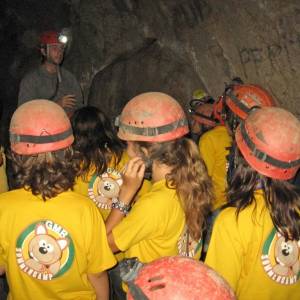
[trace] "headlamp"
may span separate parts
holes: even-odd
[[[67,36],[63,34],[59,34],[58,39],[60,43],[65,44],[68,42],[68,37]]]

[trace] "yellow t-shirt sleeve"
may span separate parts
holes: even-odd
[[[226,279],[233,289],[236,290],[241,273],[242,266],[243,262],[243,253],[239,236],[238,232],[236,228],[236,222],[235,209],[229,208],[221,213],[217,218],[214,225],[212,235],[208,249],[207,256],[204,262],[215,270],[222,276]]]
[[[215,148],[211,140],[208,136],[204,135],[200,138],[199,143],[199,149],[202,159],[203,159],[207,169],[209,175],[212,176],[215,164],[216,157],[215,156]]]
[[[1,156],[2,154],[2,160],[3,162],[0,168],[0,193],[3,193],[8,191],[8,185],[6,171],[6,158],[4,153],[1,151],[3,151],[1,148],[0,153]]]
[[[5,261],[4,256],[3,258],[4,252],[2,247],[0,244],[0,267],[6,266],[5,265]]]
[[[112,267],[116,264],[116,260],[108,244],[106,233],[106,230],[101,214],[92,203],[90,206],[89,214],[84,214],[84,220],[86,235],[85,234],[86,239],[87,261],[87,273],[99,273]]]
[[[158,218],[159,214],[154,210],[157,208],[151,205],[151,201],[141,201],[141,198],[133,207],[131,211],[112,231],[116,245],[122,251],[124,251],[143,240],[147,239],[151,239],[156,234],[159,229],[157,224],[159,223]]]

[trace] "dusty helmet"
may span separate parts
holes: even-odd
[[[265,90],[261,87],[257,85],[236,85],[231,89],[227,90],[225,97],[225,103],[228,108],[240,119],[245,120],[251,109],[251,108],[256,107],[265,107],[276,106],[275,102],[271,95]]]
[[[25,103],[18,108],[14,113],[11,120],[9,129],[11,148],[15,153],[23,155],[29,155],[53,151],[66,148],[72,144],[74,139],[70,122],[64,110],[57,104],[49,100],[37,99]]]
[[[294,177],[300,166],[300,121],[291,113],[281,108],[274,107],[270,108],[265,107],[252,112],[246,120],[240,124],[236,131],[235,136],[237,145],[245,159],[253,169],[262,174],[269,177],[282,180],[286,180]]]
[[[147,299],[152,300],[157,299],[174,300],[172,299],[191,300],[201,299],[204,300],[231,300],[236,299],[232,290],[222,277],[213,270],[201,262],[187,257],[176,256],[174,257],[167,257],[161,258],[143,266],[138,272],[137,276],[131,285],[129,285],[129,291],[127,295],[127,300],[136,299]],[[135,295],[143,295],[145,298],[135,297]]]
[[[136,141],[159,142],[174,140],[183,136],[189,132],[187,119],[183,110],[179,103],[173,98],[167,94],[156,92],[147,92],[139,95],[130,100],[125,106],[116,123],[119,128],[118,133],[119,138],[126,141]]]

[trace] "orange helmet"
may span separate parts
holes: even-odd
[[[183,110],[179,103],[173,98],[167,94],[156,92],[147,92],[139,95],[130,100],[125,106],[121,114],[117,120],[116,124],[119,128],[118,133],[119,138],[126,141],[136,141],[159,142],[174,140],[183,136],[189,132],[187,119]]]
[[[176,256],[174,257],[163,257],[143,266],[138,272],[138,274],[134,281],[129,286],[129,291],[127,295],[127,300],[138,299],[147,299],[152,300],[157,299],[174,300],[172,299],[193,300],[199,299],[206,300],[231,300],[236,299],[232,290],[222,277],[213,270],[201,262],[187,257]]]
[[[294,115],[284,109],[275,107],[269,108],[265,107],[252,112],[246,120],[240,124],[235,133],[236,143],[242,154],[251,167],[261,174],[275,179],[286,180],[294,177],[300,166],[300,122]]]
[[[277,106],[271,95],[265,90],[261,87],[257,85],[236,85],[231,89],[227,90],[225,99],[225,103],[234,114],[240,119],[245,120],[252,107]]]
[[[209,96],[201,90],[196,90],[193,95],[193,99],[189,102],[190,109],[189,107],[189,112],[191,116],[192,120],[193,120],[198,123],[201,124],[211,127],[215,127],[217,123],[213,115],[213,109],[215,101],[211,96]]]
[[[9,129],[11,148],[15,153],[23,155],[29,155],[53,151],[66,148],[72,144],[74,139],[70,122],[64,110],[60,106],[53,102],[48,100],[39,99],[27,102],[20,106],[14,113],[11,120]]]
[[[195,120],[197,123],[206,125],[211,127],[215,127],[217,123],[216,122],[212,116],[213,114],[213,104],[206,103],[200,105],[195,109],[190,109],[189,111],[193,120]]]

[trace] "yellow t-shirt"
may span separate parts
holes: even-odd
[[[85,178],[77,177],[76,182],[74,187],[74,191],[91,199],[99,209],[104,220],[105,221],[110,213],[111,209],[111,201],[113,197],[118,197],[119,191],[122,184],[122,175],[121,173],[125,165],[129,159],[128,155],[126,151],[124,151],[120,161],[117,165],[114,157],[108,167],[106,171],[102,174],[95,174],[95,170],[93,168]],[[144,180],[142,185],[137,195],[136,199],[150,190],[151,186],[151,182],[148,180]],[[121,261],[124,257],[122,252],[115,254],[116,260]]]
[[[85,178],[79,177],[76,180],[74,188],[75,192],[88,197],[93,200],[96,205],[99,209],[102,215],[104,220],[106,220],[111,210],[111,199],[114,197],[118,197],[119,191],[122,184],[122,176],[121,172],[129,159],[128,155],[126,151],[124,151],[120,161],[117,165],[115,162],[115,159],[112,159],[106,171],[102,174],[95,174],[95,170],[91,169],[89,173]],[[142,185],[137,195],[137,198],[146,193],[150,190],[151,186],[151,182],[148,180],[144,180]]]
[[[241,211],[236,221],[236,208],[228,208],[221,212],[217,218],[214,226],[212,235],[205,262],[213,268],[227,280],[234,290],[239,300],[268,299],[284,299],[295,300],[300,298],[300,261],[299,256],[300,248],[300,244],[295,241],[286,243],[283,237],[278,234],[275,229],[268,210],[265,205],[264,195],[262,191],[257,191],[255,195],[256,203],[256,208],[254,203]]]
[[[3,148],[1,148],[0,151],[0,155],[2,155],[2,164],[0,168],[0,193],[7,192],[8,190],[8,185],[6,171],[6,159],[5,155],[3,151]]]
[[[23,189],[17,189],[0,195],[0,265],[5,267],[10,289],[8,299],[96,299],[95,293],[88,279],[86,274],[102,272],[114,266],[116,261],[108,245],[105,226],[98,210],[88,199],[73,192],[64,192],[44,202],[40,196],[35,196],[30,192]]]
[[[176,194],[176,190],[167,188],[165,179],[153,184],[151,190],[146,194],[140,197],[134,205],[129,213],[112,231],[116,245],[119,249],[125,253],[125,258],[136,257],[141,261],[145,263],[150,262],[160,257],[166,256],[177,255],[179,252],[177,245],[185,224],[185,215],[181,204]]]
[[[199,141],[199,149],[202,157],[206,165],[208,172],[212,179],[214,190],[215,196],[215,200],[213,204],[213,211],[226,203],[226,199],[225,190],[227,187],[227,159],[226,157],[229,153],[229,148],[232,144],[232,138],[228,133],[226,127],[220,125],[205,133],[201,137]]]

